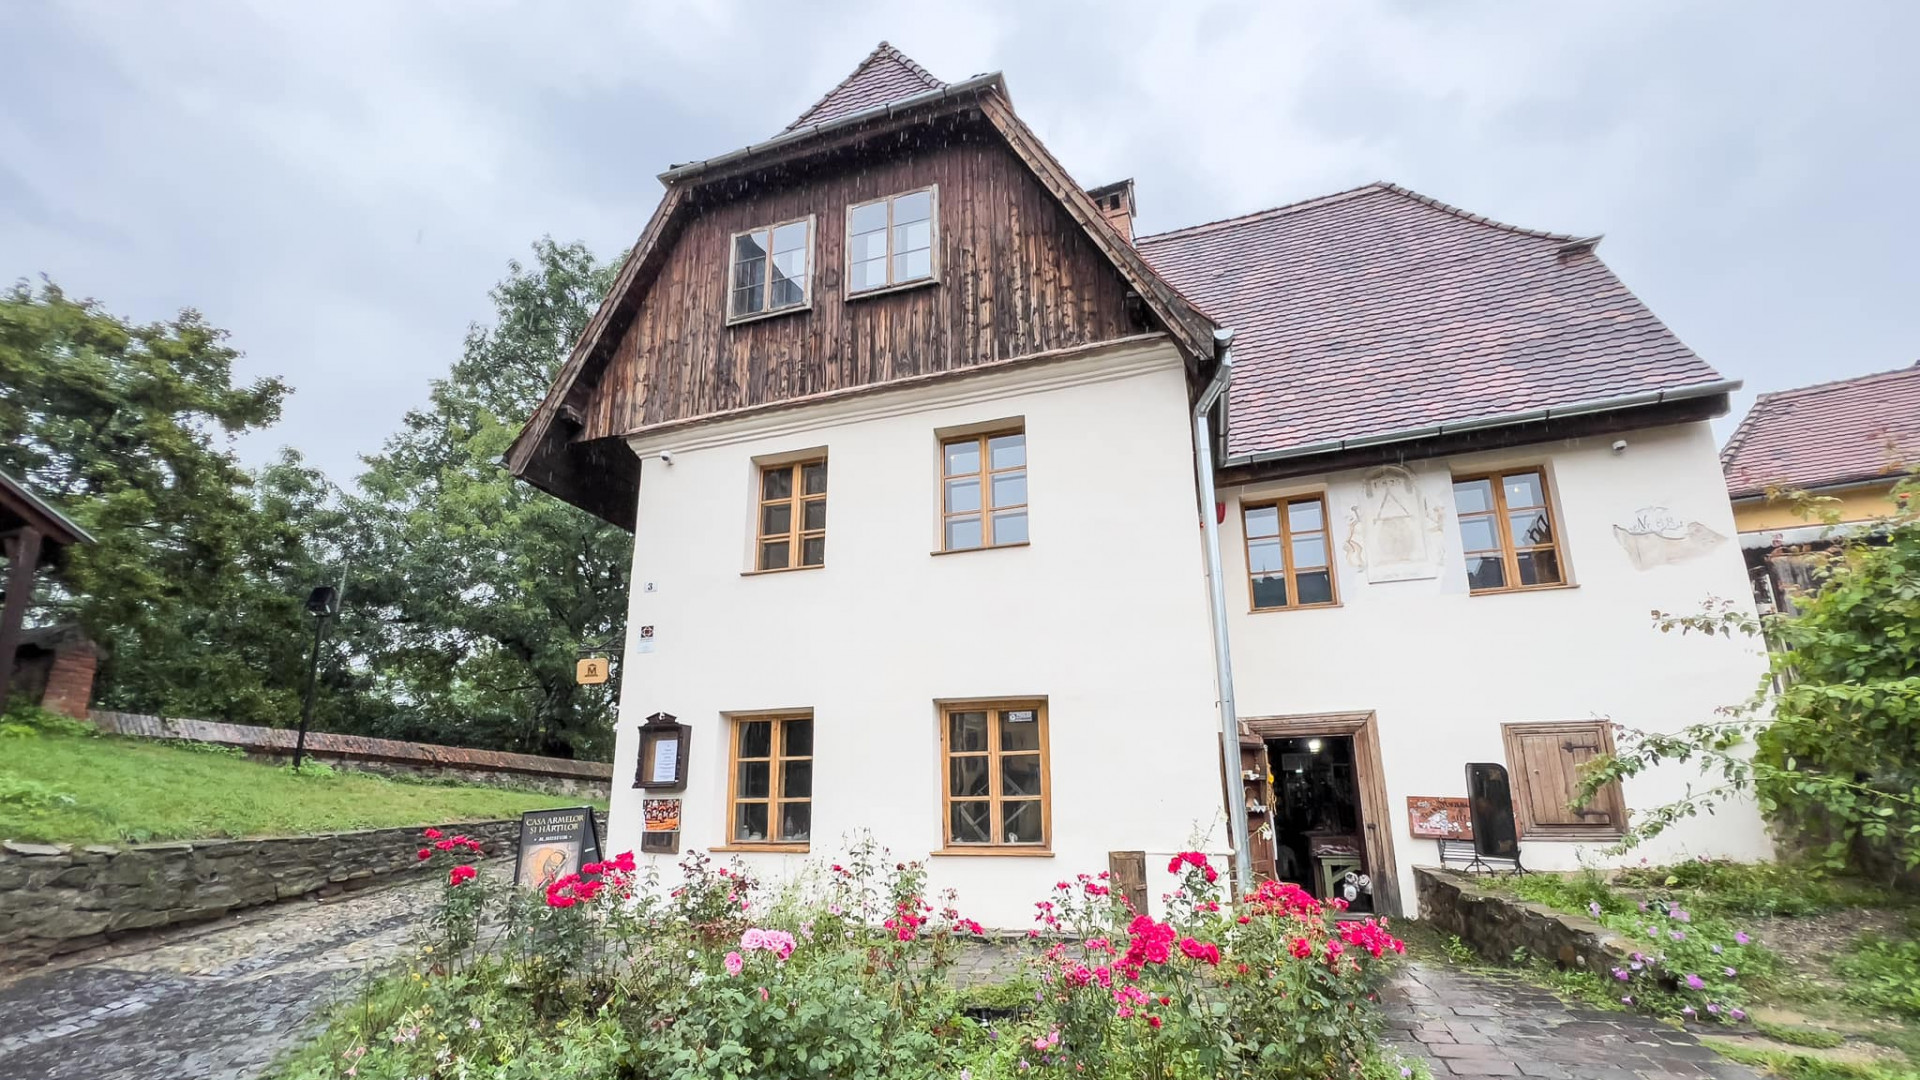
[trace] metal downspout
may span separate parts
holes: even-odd
[[[1218,687],[1221,757],[1226,782],[1229,837],[1233,848],[1235,881],[1243,893],[1253,888],[1245,788],[1241,777],[1237,714],[1235,702],[1225,592],[1220,551],[1214,479],[1213,440],[1208,416],[1231,382],[1233,330],[1222,328],[1214,332],[1217,361],[1215,373],[1194,407],[1192,414],[1197,485],[1200,493],[1211,615],[1212,637]]]

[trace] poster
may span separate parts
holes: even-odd
[[[1468,840],[1473,839],[1469,803],[1465,797],[1429,797],[1409,796],[1408,801],[1410,832],[1412,836],[1420,838]]]
[[[577,872],[583,863],[600,861],[599,845],[594,831],[593,812],[589,806],[529,812],[522,815],[515,876],[515,884],[544,888],[562,876]]]
[[[644,829],[648,833],[661,832],[677,832],[680,828],[682,799],[643,799]]]
[[[681,743],[676,739],[661,739],[652,743],[653,756],[650,781],[655,784],[672,784],[677,777],[678,752]]]

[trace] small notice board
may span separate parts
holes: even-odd
[[[594,811],[590,806],[526,812],[522,816],[514,880],[517,885],[544,888],[564,875],[578,872],[583,864],[603,860],[594,824]]]
[[[1462,797],[1432,797],[1408,796],[1409,833],[1414,837],[1447,840],[1472,840],[1473,836],[1469,800]]]

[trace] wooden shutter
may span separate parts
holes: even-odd
[[[1243,736],[1240,745],[1240,757],[1243,774],[1253,773],[1258,779],[1243,781],[1248,808],[1250,863],[1256,882],[1272,879],[1277,876],[1275,841],[1273,834],[1273,787],[1266,779],[1271,769],[1265,740],[1256,739],[1250,742]],[[1253,885],[1240,889],[1242,893],[1252,891]]]
[[[1515,800],[1522,836],[1558,836],[1571,839],[1617,837],[1625,826],[1624,806],[1617,783],[1608,785],[1581,806],[1570,806],[1581,781],[1582,766],[1612,751],[1610,726],[1604,722],[1506,724],[1505,737],[1509,769],[1514,776]]]
[[[1125,897],[1132,905],[1136,913],[1148,913],[1145,851],[1110,851],[1109,856],[1109,887],[1113,893]]]

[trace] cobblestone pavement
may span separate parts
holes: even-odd
[[[1544,1080],[1754,1080],[1754,1072],[1721,1058],[1688,1033],[1641,1016],[1570,1004],[1513,976],[1451,969],[1417,960],[1403,968],[1383,994],[1390,1038],[1403,1053],[1427,1059],[1436,1080],[1452,1076],[1538,1078]]]
[[[170,932],[106,949],[0,981],[0,1078],[7,1080],[174,1080],[178,1078],[252,1080],[279,1054],[310,1033],[324,1004],[352,990],[364,972],[397,959],[407,944],[420,906],[439,886],[437,880],[347,895],[324,901],[301,900],[252,910],[205,926]]]

